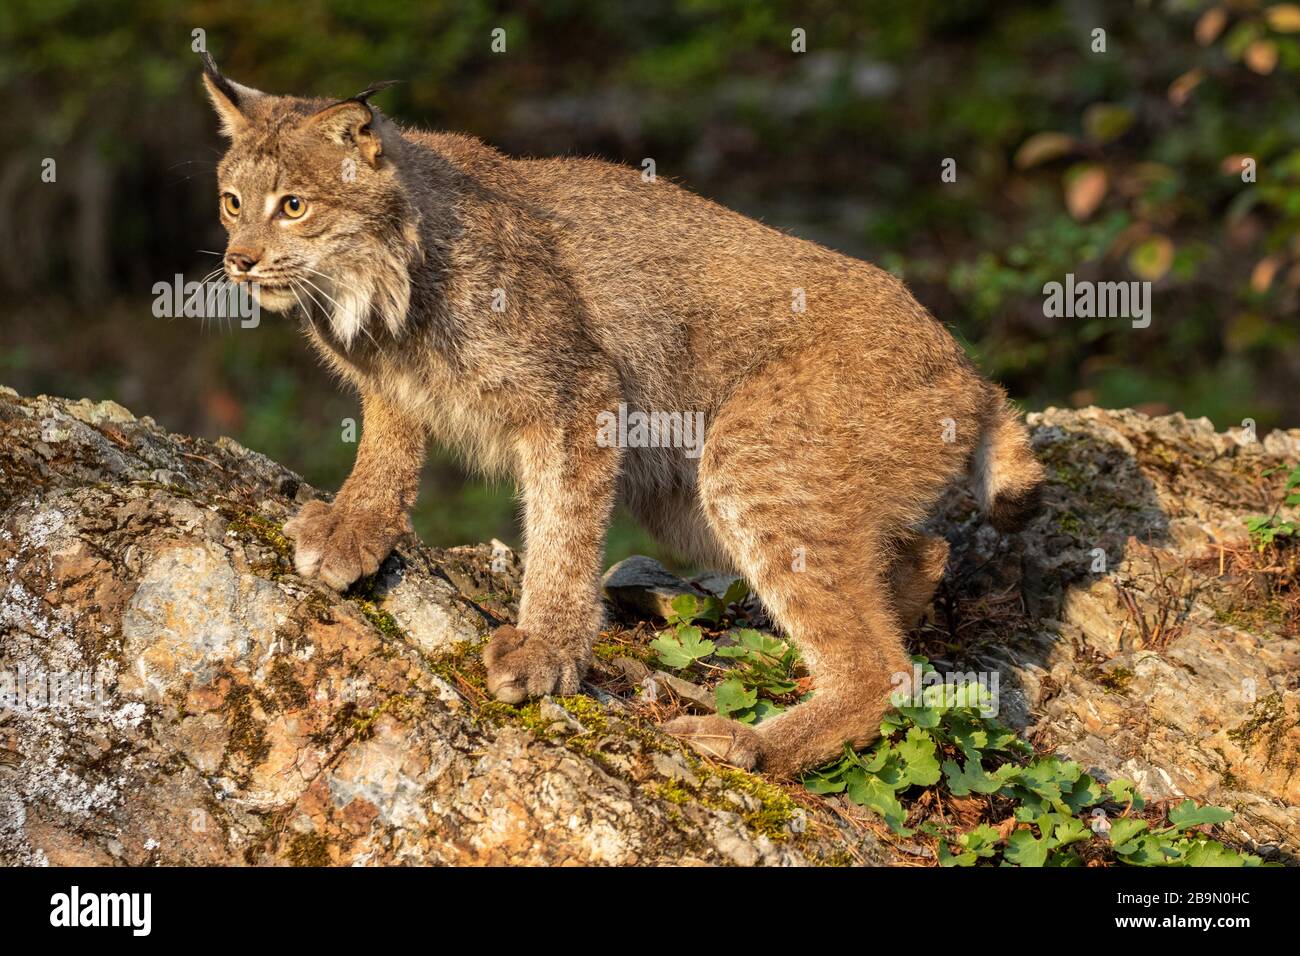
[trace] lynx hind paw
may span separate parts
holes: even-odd
[[[577,657],[533,635],[509,625],[503,625],[496,630],[484,652],[484,661],[487,671],[487,690],[493,697],[505,703],[516,704],[531,696],[551,694],[572,694],[578,690],[584,665]]]
[[[762,738],[756,730],[744,724],[716,715],[679,717],[662,726],[663,731],[682,740],[702,755],[716,759],[744,770],[754,770],[760,765],[762,754]]]

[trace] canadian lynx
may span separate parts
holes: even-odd
[[[489,691],[503,701],[578,690],[603,615],[599,584],[606,528],[618,499],[663,543],[699,565],[741,573],[801,651],[815,683],[812,698],[753,728],[715,716],[679,718],[666,728],[706,752],[740,766],[789,776],[876,735],[897,674],[912,669],[902,639],[932,596],[947,559],[947,543],[916,531],[948,484],[966,474],[995,526],[1010,530],[1034,509],[1042,470],[1002,389],[981,379],[950,335],[893,275],[753,221],[659,178],[595,159],[512,159],[470,137],[402,128],[368,104],[374,89],[337,102],[265,94],[225,79],[207,57],[204,80],[231,146],[219,165],[220,217],[230,236],[224,264],[230,280],[253,283],[262,308],[294,314],[328,366],[359,391],[365,422],[354,469],[332,503],[310,501],[288,525],[298,571],[340,589],[376,570],[408,525],[428,439],[449,443],[485,472],[512,475],[522,489],[526,566],[517,625],[499,628],[484,651]],[[698,449],[598,440],[602,421],[628,410],[702,416],[704,436]]]

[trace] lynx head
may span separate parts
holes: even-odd
[[[269,95],[236,83],[223,76],[207,53],[203,80],[231,146],[218,166],[219,216],[229,235],[223,267],[234,282],[252,282],[261,306],[277,312],[302,308],[346,349],[361,332],[372,338],[381,329],[397,336],[403,329],[410,297],[409,263],[419,254],[416,209],[404,189],[396,162],[401,144],[396,129],[367,102],[385,83],[338,102]]]

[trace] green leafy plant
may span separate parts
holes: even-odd
[[[733,661],[735,665],[717,689],[718,712],[745,723],[753,723],[780,712],[784,707],[781,700],[795,694],[798,686],[793,676],[798,654],[790,644],[753,629],[745,628],[731,632],[734,643],[719,647],[716,656]]]
[[[804,778],[805,787],[817,794],[843,793],[853,802],[877,812],[894,832],[905,837],[922,832],[937,839],[937,858],[943,866],[970,866],[985,862],[1013,866],[1076,866],[1093,861],[1131,865],[1257,866],[1259,857],[1238,852],[1206,836],[1200,828],[1230,820],[1232,811],[1187,800],[1170,810],[1163,820],[1137,816],[1147,807],[1131,781],[1116,779],[1103,784],[1074,762],[1039,754],[1007,728],[980,714],[984,692],[973,683],[961,687],[925,686],[919,706],[900,706],[882,720],[880,742],[861,754],[848,749],[840,760]],[[985,797],[1002,826],[983,823],[965,832],[930,821],[910,829],[903,798],[936,786],[946,798]],[[917,659],[925,673],[934,670],[927,662]]]
[[[1281,507],[1300,505],[1300,464],[1291,469],[1287,476],[1282,499],[1270,515],[1264,516],[1256,516],[1246,519],[1246,525],[1253,544],[1261,552],[1281,538],[1292,538],[1300,536],[1300,525],[1293,521],[1282,519],[1279,514]],[[1272,468],[1262,473],[1261,477],[1265,477],[1282,469]]]
[[[709,595],[702,600],[691,594],[679,595],[672,603],[667,627],[650,643],[662,665],[673,670],[699,669],[723,678],[714,688],[718,713],[745,723],[754,723],[781,711],[798,689],[794,673],[799,658],[790,644],[751,628],[726,629],[730,611],[743,601],[749,590],[742,579],[731,584],[721,599]],[[708,636],[698,621],[715,630],[719,641],[725,637],[729,643],[719,643]],[[730,667],[708,663],[709,658],[729,662]]]

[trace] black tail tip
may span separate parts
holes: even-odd
[[[1042,506],[1042,484],[1036,484],[1019,492],[1000,493],[996,496],[988,513],[989,522],[1000,532],[1009,533],[1019,530],[1039,513]]]

